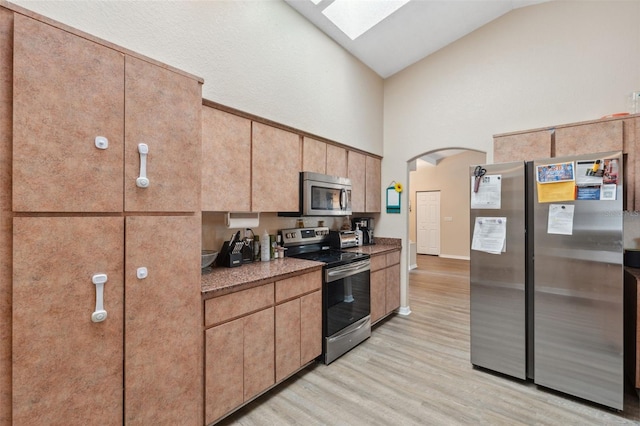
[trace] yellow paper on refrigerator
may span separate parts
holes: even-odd
[[[565,181],[567,182],[547,183],[543,184],[537,183],[538,202],[541,203],[568,201],[575,200],[575,181]]]

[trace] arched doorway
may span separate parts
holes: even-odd
[[[486,163],[486,152],[453,147],[429,151],[408,161],[409,169],[408,191],[409,205],[407,221],[410,251],[409,268],[416,267],[415,258],[419,253],[457,259],[469,259],[469,167],[473,165]],[[425,238],[430,241],[417,241]],[[425,219],[424,224],[417,221]],[[420,242],[422,249],[418,248]],[[439,241],[433,241],[435,237]],[[438,202],[437,206],[432,203]]]

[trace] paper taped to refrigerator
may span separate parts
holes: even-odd
[[[506,229],[507,217],[476,217],[474,227],[471,249],[486,252],[492,254],[499,254],[506,251]]]
[[[501,209],[501,187],[502,175],[483,175],[485,176],[479,177],[480,181],[477,192],[474,191],[476,177],[472,176],[471,179],[471,193],[470,208],[475,209]]]
[[[547,233],[549,234],[572,235],[574,216],[574,205],[551,204],[549,207],[548,222]]]

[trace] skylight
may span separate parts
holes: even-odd
[[[410,0],[335,0],[321,12],[329,19],[343,32],[352,40],[354,40],[379,23],[404,5]],[[314,4],[315,0],[311,0]]]

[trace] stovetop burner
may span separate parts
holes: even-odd
[[[346,251],[331,246],[330,232],[328,227],[317,227],[315,228],[298,228],[281,230],[279,233],[287,250],[285,256],[321,262],[325,263],[327,267],[331,267],[338,266],[371,258],[368,254]]]
[[[326,263],[329,266],[339,266],[361,260],[369,259],[370,256],[362,253],[350,252],[334,249],[298,254],[291,256],[298,258]]]

